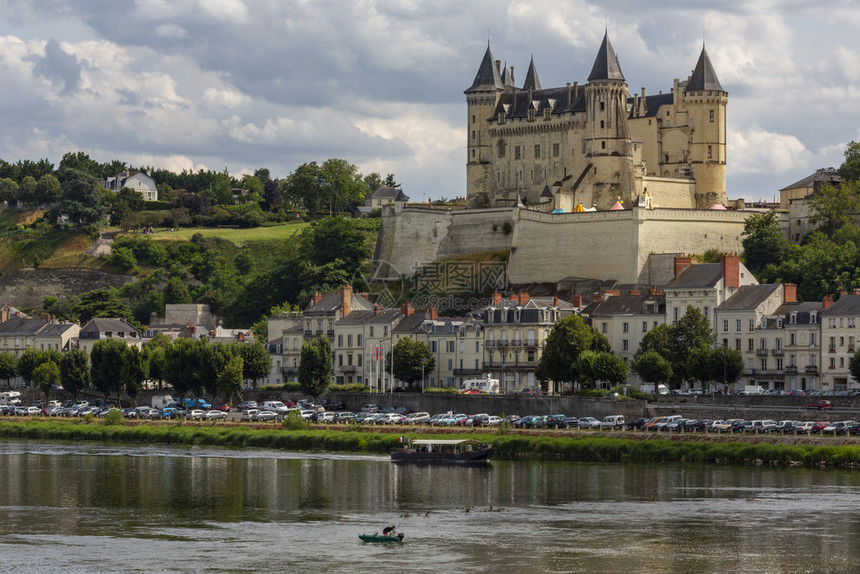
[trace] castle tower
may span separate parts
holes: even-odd
[[[692,130],[690,148],[690,162],[696,184],[696,208],[705,209],[716,203],[726,204],[726,109],[728,94],[722,87],[712,66],[704,46],[693,73],[688,81],[684,98],[684,103],[688,111]]]
[[[585,206],[595,205],[600,209],[609,209],[619,196],[627,205],[631,204],[635,188],[631,140],[627,124],[627,112],[626,103],[628,96],[627,84],[606,32],[585,88],[586,106],[586,130],[585,137],[586,151],[591,171],[588,175],[591,182],[590,198],[587,189],[578,194]]]
[[[468,127],[467,164],[467,200],[470,205],[481,206],[488,203],[494,186],[493,175],[493,161],[494,145],[489,133],[489,123],[501,94],[506,91],[488,42],[487,49],[473,83],[465,92],[467,99],[467,123]],[[504,150],[499,153],[505,154]]]

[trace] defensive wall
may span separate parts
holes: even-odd
[[[710,249],[726,252],[740,252],[744,221],[752,212],[663,208],[555,214],[517,208],[474,209],[456,211],[408,207],[397,213],[392,209],[384,209],[376,248],[374,276],[380,279],[394,279],[401,275],[412,275],[417,264],[428,264],[440,259],[491,251],[509,250],[508,279],[510,283],[555,282],[568,277],[611,279],[628,284],[663,285],[673,278],[671,267],[662,260],[651,261],[653,255],[684,253],[702,253]]]

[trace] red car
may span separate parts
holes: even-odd
[[[817,409],[819,410],[833,407],[833,405],[830,401],[826,400],[820,400],[813,403],[807,405],[807,408],[813,409]]]
[[[223,412],[228,413],[230,412],[231,408],[228,404],[224,403],[216,405],[215,405],[212,410],[218,410]]]

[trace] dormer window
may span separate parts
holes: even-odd
[[[794,312],[789,315],[790,320],[790,324],[796,324],[797,314],[798,313]]]

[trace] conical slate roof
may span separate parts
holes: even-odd
[[[703,48],[687,87],[687,91],[724,91],[719,81],[707,54],[704,45]]]
[[[616,80],[625,81],[616,55],[612,47],[608,37],[608,32],[605,32],[604,38],[596,58],[591,72],[588,78],[589,82],[596,80]]]
[[[523,90],[527,91],[529,89],[537,91],[537,90],[541,90],[541,86],[535,67],[533,58],[532,56],[529,66],[525,79],[523,87]]]
[[[467,89],[464,93],[469,93],[483,91],[503,91],[504,89],[498,69],[496,66],[489,44],[484,57],[471,87]]]

